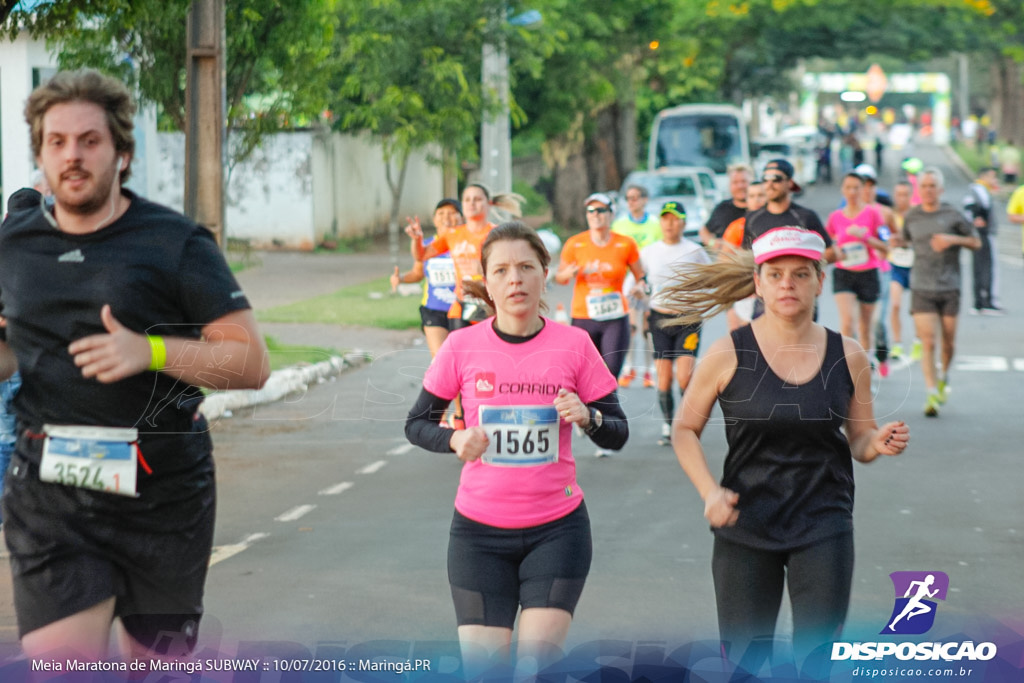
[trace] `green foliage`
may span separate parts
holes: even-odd
[[[524,216],[534,216],[541,215],[547,212],[550,208],[546,198],[533,187],[525,182],[517,180],[513,182],[513,191],[523,196],[525,201],[521,208]]]
[[[235,137],[233,148],[236,160],[247,156],[266,133],[308,124],[318,119],[326,107],[332,43],[337,22],[334,0],[227,0],[225,6],[227,119]],[[33,34],[47,37],[59,49],[61,68],[94,67],[115,75],[136,88],[143,100],[158,104],[164,128],[185,129],[186,34],[189,0],[66,0],[41,4],[31,16],[12,15],[9,23],[21,19]]]
[[[333,127],[343,131],[368,131],[384,144],[386,160],[402,160],[410,151],[431,144],[439,144],[444,150],[461,151],[472,145],[481,107],[479,79],[472,80],[467,74],[474,66],[478,72],[481,46],[478,13],[464,0],[438,0],[427,3],[392,0],[338,0],[338,12],[341,22],[336,41],[337,68],[331,78]]]

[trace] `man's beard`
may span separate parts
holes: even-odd
[[[55,195],[56,201],[62,209],[70,214],[81,216],[89,216],[99,212],[110,199],[117,168],[115,165],[111,173],[100,176],[89,174],[94,183],[94,192],[72,203],[62,195],[60,182],[53,186],[59,188]],[[75,171],[82,172],[84,169],[76,168],[64,173]]]

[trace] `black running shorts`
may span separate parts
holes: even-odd
[[[448,555],[448,572],[458,625],[479,625],[512,628],[519,608],[557,608],[573,613],[582,591],[591,564],[592,544],[589,516],[583,502],[566,516],[548,523],[522,529],[505,529],[474,522],[456,511],[451,527]]]
[[[702,325],[700,323],[693,325],[664,327],[662,323],[677,316],[652,310],[650,314],[651,337],[653,344],[653,357],[657,360],[671,360],[685,356],[694,356],[698,354],[701,338]]]
[[[432,309],[420,305],[421,329],[427,327],[438,327],[449,330],[449,321],[447,311]]]
[[[139,643],[156,652],[183,653],[195,646],[202,609],[203,590],[212,547],[215,510],[215,487],[212,457],[203,458],[194,468],[147,483],[142,496],[133,498],[39,481],[38,466],[16,452],[6,478],[3,500],[3,516],[12,572],[15,607],[20,637],[114,597],[115,615],[121,619],[128,633]]]

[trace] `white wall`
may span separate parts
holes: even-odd
[[[313,207],[310,165],[312,133],[302,131],[268,136],[246,162],[235,166],[226,182],[225,207],[225,220],[228,237],[248,240],[258,247],[282,246],[292,249],[311,250],[318,240],[313,228]],[[184,203],[185,154],[185,133],[158,133],[158,171],[150,185],[151,199],[181,211]]]
[[[56,67],[56,56],[48,51],[44,42],[31,38],[23,31],[16,40],[10,41],[0,41],[0,147],[2,151],[2,176],[0,180],[2,207],[0,215],[5,214],[7,197],[18,189],[27,185],[35,167],[30,142],[28,128],[23,116],[24,107],[32,88],[32,68],[48,69]]]
[[[391,206],[391,197],[387,186],[380,147],[364,136],[348,136],[307,131],[294,131],[267,136],[249,158],[231,171],[225,199],[226,227],[228,237],[248,240],[257,248],[279,248],[311,250],[325,238],[357,237],[385,233]],[[157,169],[150,178],[150,198],[178,210],[182,210],[184,187],[184,133],[158,133]],[[399,216],[418,215],[428,222],[434,206],[441,197],[442,169],[430,163],[425,152],[411,157]]]
[[[380,146],[367,135],[350,136],[324,132],[298,131],[267,136],[247,161],[231,170],[225,200],[227,236],[249,240],[254,246],[310,250],[326,238],[358,237],[386,232],[391,205]],[[56,69],[56,55],[48,51],[43,41],[33,39],[23,32],[15,41],[0,41],[0,140],[3,173],[0,179],[0,198],[5,208],[7,196],[27,184],[35,167],[23,108],[32,88],[32,69]],[[184,203],[184,133],[157,133],[154,109],[142,108],[136,118],[136,151],[128,186],[143,196],[181,211]],[[400,220],[416,214],[427,222],[437,201],[442,197],[443,181],[441,166],[430,162],[440,156],[439,150],[427,150],[411,156],[399,212]]]
[[[312,162],[314,195],[317,199],[314,218],[316,235],[345,237],[385,233],[391,210],[391,195],[387,182],[381,146],[366,135],[344,135],[334,133],[318,135],[313,150]],[[400,205],[399,216],[403,225],[406,216],[417,215],[427,224],[435,206],[443,196],[443,174],[440,165],[430,161],[440,159],[440,149],[430,149],[412,154],[410,158]]]

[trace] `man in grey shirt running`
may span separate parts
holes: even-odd
[[[960,302],[961,278],[959,257],[961,247],[975,250],[981,247],[981,242],[973,225],[953,206],[940,201],[944,184],[943,174],[936,168],[927,168],[920,175],[919,187],[922,203],[908,211],[905,217],[904,234],[914,252],[914,266],[910,273],[911,311],[917,335],[923,344],[921,364],[928,394],[924,410],[926,416],[935,417],[947,398],[949,387],[948,371],[953,357]],[[936,328],[941,330],[941,377],[937,378],[935,364]]]

